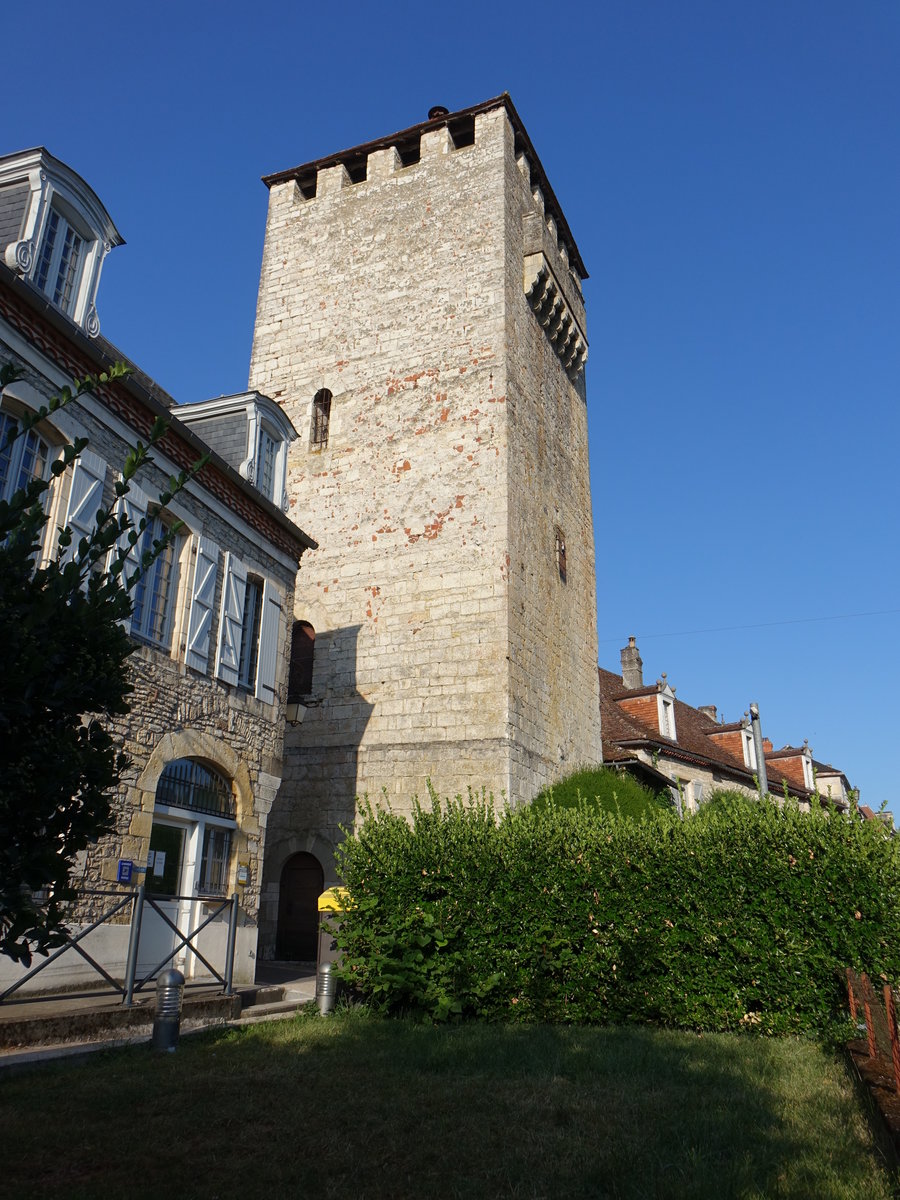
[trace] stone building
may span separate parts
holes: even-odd
[[[304,567],[304,589],[295,607],[298,663],[315,647],[311,673],[292,696],[305,702],[304,722],[286,732],[284,782],[269,825],[264,906],[275,923],[284,869],[303,863],[332,879],[340,825],[353,823],[356,794],[387,798],[401,812],[432,783],[441,795],[484,788],[516,805],[579,765],[600,761],[594,547],[588,467],[584,264],[557,199],[513,104],[506,95],[460,112],[432,109],[427,121],[400,132],[268,177],[269,207],[249,383],[281,405],[300,434],[289,450],[289,503],[321,546]]]
[[[267,818],[282,781],[288,626],[300,556],[315,544],[284,513],[287,444],[295,434],[280,408],[259,395],[225,398],[185,410],[189,421],[180,421],[172,399],[135,367],[130,375],[60,410],[0,456],[0,499],[37,475],[47,476],[62,445],[86,435],[89,449],[52,484],[46,554],[55,553],[55,529],[68,524],[77,538],[89,530],[98,507],[113,504],[113,482],[131,444],[146,437],[158,415],[169,419],[169,431],[126,499],[130,518],[149,520],[140,549],[149,547],[172,519],[184,525],[137,587],[130,631],[134,640],[132,713],[115,724],[131,760],[115,799],[116,830],[84,854],[76,886],[115,890],[131,865],[133,886],[146,868],[147,887],[181,928],[197,925],[222,896],[241,894],[236,979],[253,979]],[[19,366],[22,377],[0,396],[1,433],[25,411],[34,411],[75,378],[102,371],[124,356],[100,336],[96,300],[102,259],[122,239],[98,198],[84,181],[43,149],[0,158],[0,360]],[[197,461],[209,448],[194,429],[207,424],[235,455],[216,454],[161,515],[152,503],[171,475]],[[91,936],[93,951],[112,971],[121,972],[128,929],[106,925]],[[171,931],[150,911],[141,939],[142,966],[153,965],[173,945]],[[207,928],[199,945],[221,962],[226,926],[218,919]],[[68,951],[53,982],[72,982],[74,953]],[[189,975],[196,965],[191,954],[181,959]]]

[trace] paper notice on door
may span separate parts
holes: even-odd
[[[147,864],[146,868],[148,872],[152,872],[153,870],[155,859],[155,850],[150,850],[148,854]]]
[[[161,850],[156,850],[153,863],[153,872],[154,876],[160,877],[164,875],[165,870],[166,852]]]

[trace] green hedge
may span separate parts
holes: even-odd
[[[843,968],[849,966],[900,981],[900,840],[887,836],[882,824],[758,803],[730,806],[682,822],[667,813],[639,822],[589,811],[524,808],[496,819],[487,801],[439,803],[436,799],[409,822],[388,812],[367,810],[340,852],[340,868],[353,900],[339,937],[347,980],[379,1010],[415,1012],[435,1020],[464,1015],[492,1020],[613,1023],[640,1021],[707,1030],[757,1028],[766,1032],[821,1031],[844,1011]]]
[[[630,775],[619,773],[609,768],[583,768],[538,794],[532,804],[537,808],[586,808],[618,815],[637,818],[671,810],[674,806],[668,793],[656,793],[643,786]]]

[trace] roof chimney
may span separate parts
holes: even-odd
[[[698,707],[698,711],[708,717],[713,721],[717,721],[717,707],[714,705],[703,705]]]
[[[631,636],[626,647],[622,648],[620,652],[622,671],[622,678],[624,686],[629,689],[635,689],[643,687],[642,660],[637,646],[635,637]]]

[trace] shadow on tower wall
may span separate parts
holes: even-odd
[[[353,826],[356,809],[359,746],[374,707],[357,691],[357,647],[359,624],[316,633],[312,689],[302,723],[285,729],[282,782],[269,814],[266,827],[259,932],[259,958],[274,957],[282,870],[290,857],[302,852],[313,855],[323,867],[325,888],[338,882],[334,850],[341,838],[341,828]]]

